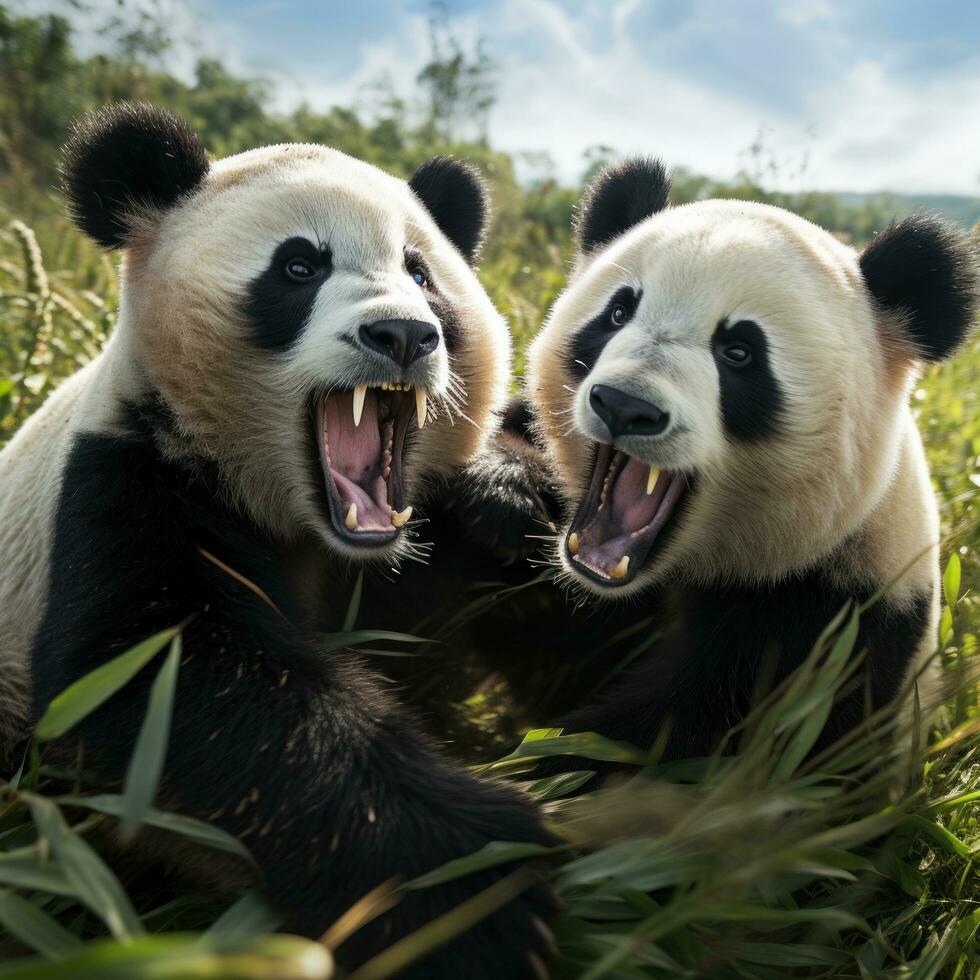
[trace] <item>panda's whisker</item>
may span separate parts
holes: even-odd
[[[613,267],[621,270],[637,284],[641,283],[640,277],[633,271],[619,263],[612,260],[607,260],[608,264]]]

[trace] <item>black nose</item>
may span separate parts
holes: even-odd
[[[642,400],[610,386],[597,384],[592,387],[589,398],[591,406],[608,428],[613,438],[623,435],[653,435],[663,432],[669,421],[669,414],[651,403]]]
[[[367,346],[392,359],[403,368],[407,368],[418,359],[431,353],[439,346],[439,336],[437,331],[431,324],[421,321],[396,319],[378,321],[369,325],[362,325],[359,332],[361,340]]]

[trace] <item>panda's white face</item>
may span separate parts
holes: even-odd
[[[192,196],[128,243],[122,311],[137,334],[141,363],[176,417],[178,436],[170,451],[205,455],[219,465],[240,503],[258,522],[286,536],[312,530],[343,554],[359,558],[410,551],[404,532],[426,480],[448,472],[479,449],[482,425],[505,395],[509,357],[508,333],[470,269],[405,183],[340,153],[322,147],[280,146],[246,153],[216,164]]]
[[[768,581],[805,566],[839,546],[879,500],[893,468],[911,371],[908,360],[890,359],[854,252],[817,227],[775,207],[732,201],[708,201],[662,211],[586,259],[555,307],[529,355],[529,388],[542,434],[556,460],[571,518],[558,543],[562,569],[575,581],[596,592],[623,595],[679,576],[694,581]]]

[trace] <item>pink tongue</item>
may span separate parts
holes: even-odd
[[[580,546],[575,559],[608,577],[624,556],[629,556],[635,561],[634,552],[640,542],[638,532],[645,531],[656,517],[666,519],[669,513],[661,515],[657,513],[672,483],[672,477],[664,471],[660,474],[651,494],[646,494],[650,466],[630,457],[616,475],[611,491],[607,489],[603,492],[602,505],[589,522],[579,530]]]
[[[638,529],[648,524],[653,518],[666,490],[667,483],[662,473],[651,494],[647,494],[647,484],[650,471],[650,466],[630,457],[618,476],[613,487],[610,518],[613,522],[630,531]]]
[[[365,398],[360,424],[355,428],[353,417],[353,392],[343,392],[331,395],[326,399],[324,414],[324,434],[331,475],[340,497],[343,515],[347,514],[351,503],[356,504],[358,529],[367,531],[392,530],[391,511],[387,498],[387,488],[382,469],[385,462],[378,417],[378,400],[369,388]]]

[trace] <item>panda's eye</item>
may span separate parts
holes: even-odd
[[[287,278],[295,282],[305,282],[312,278],[316,275],[316,270],[310,262],[303,258],[295,257],[288,260],[284,266],[284,273]]]
[[[421,288],[425,288],[428,284],[428,280],[424,272],[420,269],[416,268],[410,272],[413,281]]]
[[[629,313],[623,305],[618,304],[612,308],[610,315],[610,321],[613,327],[619,328],[625,325],[629,318]]]
[[[752,352],[748,345],[742,342],[735,342],[727,345],[721,350],[721,355],[724,360],[729,366],[739,368],[744,367],[751,363],[752,359]]]

